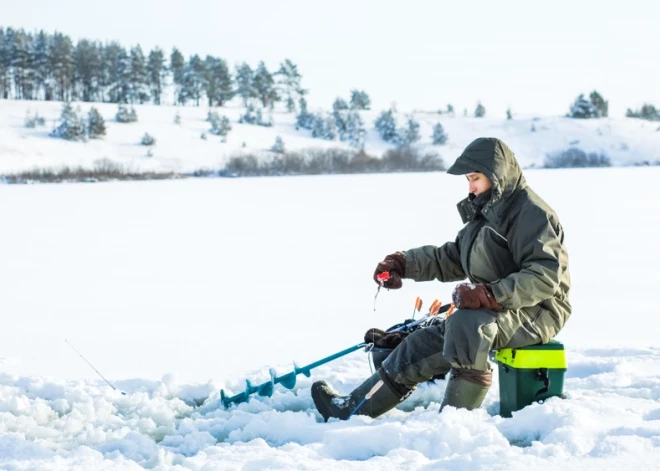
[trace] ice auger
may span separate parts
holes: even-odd
[[[302,367],[297,366],[294,361],[293,371],[279,376],[274,369],[270,369],[270,380],[258,385],[254,385],[247,379],[245,391],[232,396],[227,396],[223,390],[220,391],[221,401],[226,409],[232,404],[247,402],[250,395],[255,394],[260,396],[271,397],[274,391],[275,385],[280,384],[290,390],[294,388],[296,384],[297,375],[302,374],[307,377],[311,377],[311,370],[362,348],[367,352],[372,351],[373,343],[362,342]],[[454,304],[443,305],[436,300],[431,306],[427,314],[414,321],[414,313],[421,310],[422,302],[418,296],[415,303],[415,311],[413,311],[413,319],[409,319],[400,324],[391,327],[385,332],[410,332],[424,326],[428,323],[436,320],[436,315],[444,312],[446,317],[452,313]]]

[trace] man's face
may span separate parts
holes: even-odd
[[[467,173],[466,175],[469,185],[469,193],[473,194],[476,196],[492,188],[492,185],[490,181],[484,174],[477,172]]]

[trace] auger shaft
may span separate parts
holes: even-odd
[[[246,380],[246,389],[242,392],[230,397],[226,396],[224,390],[221,390],[221,401],[226,408],[232,403],[236,404],[249,401],[249,395],[256,394],[268,397],[272,396],[275,384],[280,384],[289,390],[295,387],[297,375],[302,374],[307,377],[311,377],[311,370],[324,364],[346,355],[366,346],[366,343],[360,343],[302,367],[298,367],[294,361],[294,366],[293,371],[277,377],[274,369],[270,369],[271,380],[258,385],[252,385],[249,380]]]

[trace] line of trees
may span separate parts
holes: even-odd
[[[70,37],[58,32],[51,34],[41,31],[35,34],[18,29],[0,27],[0,99],[46,100],[123,103],[145,103],[162,104],[165,87],[171,84],[174,88],[174,103],[183,105],[190,103],[199,106],[204,99],[209,106],[222,106],[237,95],[246,104],[252,100],[258,100],[263,106],[272,108],[276,102],[283,101],[290,112],[295,111],[297,102],[308,92],[300,86],[302,77],[294,63],[287,59],[283,61],[277,71],[270,72],[262,61],[254,70],[246,63],[236,65],[234,74],[224,59],[208,55],[204,59],[196,54],[187,58],[175,47],[167,58],[165,51],[157,47],[146,54],[139,44],[128,49],[116,42],[104,43],[83,39],[74,44]]]

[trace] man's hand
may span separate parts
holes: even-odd
[[[377,275],[384,272],[389,272],[390,276],[389,279],[383,282],[383,287],[390,289],[397,289],[402,287],[402,278],[405,277],[405,256],[403,252],[396,252],[386,256],[385,259],[378,264],[372,278],[378,284],[382,283],[377,279]]]
[[[505,310],[502,306],[497,303],[490,284],[478,284],[464,283],[456,286],[453,292],[452,297],[455,307],[461,309],[475,309],[484,308],[499,311]]]

